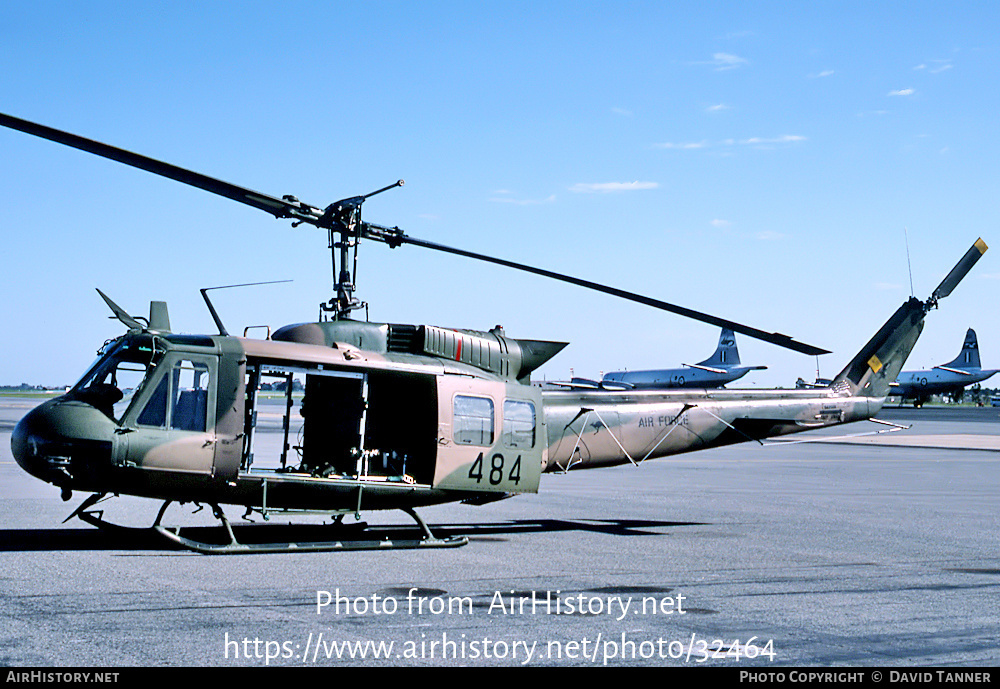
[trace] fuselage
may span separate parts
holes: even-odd
[[[938,369],[901,372],[892,388],[891,394],[909,398],[926,397],[931,395],[954,394],[961,392],[970,385],[981,382],[996,374],[998,370],[971,369],[962,373]]]
[[[497,361],[502,335],[448,330],[454,342],[439,342],[440,332],[427,328],[421,338],[449,356],[365,350],[344,342],[314,343],[132,332],[109,343],[96,363],[69,393],[44,403],[24,417],[12,433],[13,455],[26,471],[67,491],[112,492],[162,499],[245,505],[253,508],[339,510],[392,509],[481,496],[486,499],[538,490],[540,473],[616,465],[858,420],[874,415],[883,400],[853,396],[846,389],[782,390],[706,390],[550,391],[516,380],[519,370],[498,374],[508,365]],[[269,449],[259,427],[270,414],[282,441]],[[507,341],[508,356],[528,359]],[[267,404],[263,398],[269,389],[278,397]],[[485,354],[490,342],[499,343],[493,355]],[[349,323],[355,336],[363,327]]]

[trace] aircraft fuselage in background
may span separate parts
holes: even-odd
[[[958,357],[947,364],[941,365],[928,370],[901,372],[890,388],[890,395],[902,397],[902,401],[912,400],[915,406],[922,406],[933,395],[949,395],[960,397],[967,386],[983,381],[997,373],[998,369],[982,369],[981,365],[976,332],[970,328],[967,332],[962,349]]]
[[[618,383],[631,388],[719,388],[742,377],[752,370],[764,370],[767,366],[742,366],[733,330],[723,328],[717,349],[711,357],[697,364],[685,364],[680,368],[649,370],[610,372],[603,377],[603,383]]]

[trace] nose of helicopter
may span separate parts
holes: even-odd
[[[61,397],[44,403],[27,413],[16,425],[11,436],[11,450],[16,461],[27,473],[68,490],[81,474],[90,474],[92,469],[110,464],[114,423],[98,410],[87,404],[68,401]]]
[[[47,420],[47,415],[39,408],[35,408],[27,413],[16,425],[11,436],[11,445],[12,453],[18,465],[28,473],[39,478],[43,478],[41,468],[42,464],[39,445],[40,439],[48,437],[50,429]]]

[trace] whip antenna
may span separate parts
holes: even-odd
[[[904,239],[906,248],[906,252],[909,275],[910,284],[911,290],[911,297],[915,296],[914,295],[914,291],[912,275],[912,268],[910,260],[910,254],[908,244],[908,236],[907,229],[904,225]]]

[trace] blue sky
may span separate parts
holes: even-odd
[[[908,236],[915,294],[923,299],[979,235],[994,247],[929,322],[907,369],[943,364],[957,355],[967,327],[978,330],[984,366],[1000,366],[999,136],[997,132],[1000,5],[989,3],[356,2],[69,3],[7,1],[0,5],[0,111],[80,134],[276,196],[293,194],[317,207],[405,179],[406,185],[367,202],[364,217],[420,238],[566,272],[739,321],[833,350],[819,361],[823,376],[834,375],[910,293],[904,233]],[[175,331],[213,332],[199,287],[290,278],[292,283],[215,294],[228,329],[312,320],[332,289],[325,234],[140,171],[13,131],[0,131],[0,202],[5,210],[0,383],[66,384],[78,378],[102,342],[122,331],[93,289],[98,286],[132,313],[144,314],[151,299],[168,300]],[[358,294],[370,303],[371,320],[485,329],[500,323],[511,336],[573,343],[539,372],[548,379],[699,361],[715,348],[717,329],[567,285],[421,249],[363,245]],[[770,367],[743,380],[755,386],[786,386],[815,375],[816,359],[738,337],[744,362]]]

